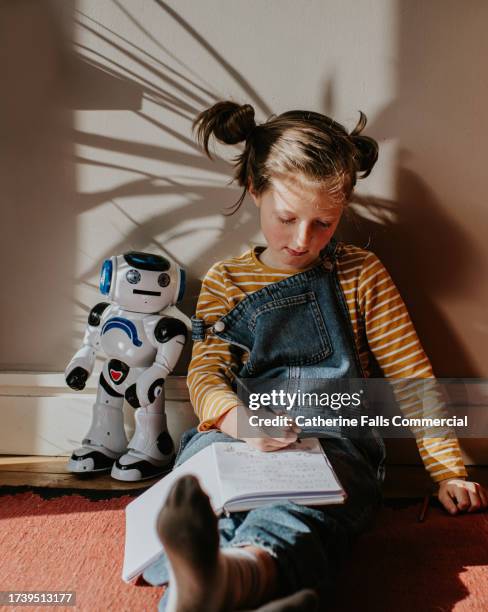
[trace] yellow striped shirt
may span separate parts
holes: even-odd
[[[426,411],[425,379],[433,379],[432,367],[422,347],[400,294],[383,264],[372,252],[351,245],[340,243],[337,249],[337,270],[339,282],[345,297],[363,370],[366,376],[370,376],[372,364],[376,361],[386,378],[398,380],[398,387],[395,392],[402,411],[406,416],[418,415],[436,417],[444,415],[444,409],[433,388],[431,404]],[[208,335],[205,340],[195,342],[188,374],[188,385],[192,403],[200,422],[200,432],[212,428],[220,417],[240,403],[231,386],[231,371],[237,371],[248,355],[213,335]],[[248,295],[268,284],[279,281],[297,272],[271,268],[260,262],[256,248],[238,257],[217,263],[211,268],[204,279],[195,315],[204,320],[205,325],[213,325]],[[467,475],[456,436],[433,437],[425,436],[425,430],[420,429],[415,432],[418,449],[425,466],[435,481]],[[422,393],[417,395],[411,379],[422,379]]]

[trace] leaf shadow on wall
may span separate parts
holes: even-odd
[[[190,135],[192,121],[199,111],[215,102],[220,97],[201,84],[198,78],[191,76],[191,69],[180,62],[176,69],[99,22],[79,12],[77,27],[82,28],[98,41],[96,51],[85,44],[77,44],[77,54],[73,58],[72,83],[72,102],[79,110],[131,110],[142,121],[161,131],[162,138],[169,136],[179,141],[179,149],[93,133],[79,129],[73,131],[73,140],[84,149],[75,158],[76,163],[85,167],[124,171],[135,176],[107,189],[77,194],[77,214],[82,213],[108,202],[112,204],[115,211],[126,219],[131,227],[119,241],[111,244],[76,281],[94,289],[93,281],[103,258],[131,249],[163,251],[181,264],[180,257],[167,246],[172,240],[193,234],[196,241],[200,232],[212,232],[215,237],[194,263],[190,263],[186,295],[180,309],[188,315],[193,314],[201,282],[194,274],[202,275],[212,263],[228,255],[229,245],[246,244],[250,237],[258,232],[259,224],[255,216],[245,212],[232,216],[220,215],[239,197],[239,190],[227,186],[233,167],[216,154],[212,161],[206,158]],[[249,83],[233,68],[187,23],[163,3],[157,3],[176,24],[188,32],[215,61],[226,69],[261,111],[269,114],[270,110]],[[187,177],[147,172],[140,168],[139,160],[155,161],[211,173],[215,176],[215,180],[205,180],[205,184],[192,184]],[[137,221],[132,206],[125,203],[123,199],[138,198],[138,206],[144,206],[144,197],[161,196],[161,213],[150,215],[142,222]],[[140,22],[119,3],[115,3],[145,35],[150,35]],[[176,195],[183,203],[165,212],[165,196],[173,199]],[[176,116],[189,122],[185,131],[175,129],[171,116]],[[155,114],[143,109],[143,100],[150,100],[160,110]],[[189,344],[179,366],[179,372],[184,372],[189,359]],[[198,224],[195,230],[182,230],[180,226],[189,219]],[[138,163],[119,162],[120,155],[126,155]],[[120,58],[121,53],[131,67],[127,68]],[[161,112],[166,113],[169,120],[161,121]],[[90,308],[84,306],[82,320]],[[157,237],[164,234],[164,243]]]

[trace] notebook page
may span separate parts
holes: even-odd
[[[277,494],[268,498],[264,497],[259,499],[252,497],[247,497],[244,499],[238,499],[224,505],[227,512],[237,512],[246,511],[261,507],[264,505],[276,503],[285,499],[289,500],[297,504],[309,506],[334,505],[339,505],[345,503],[346,495],[343,493],[328,494],[330,493],[321,497],[316,494],[306,497],[302,497],[298,495],[292,495],[281,494],[281,497],[277,497]]]
[[[260,452],[243,443],[215,443],[216,454],[222,488],[224,503],[233,499],[249,496],[250,498],[273,494],[340,493],[342,489],[317,439],[306,439],[300,444],[296,443],[285,449],[273,452]]]

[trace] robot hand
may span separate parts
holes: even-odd
[[[165,379],[169,372],[167,368],[157,363],[155,363],[150,367],[137,379],[136,386],[136,394],[141,407],[145,407],[153,403],[159,395],[163,392]]]
[[[69,372],[69,373],[66,377],[66,382],[71,389],[78,390],[83,390],[86,384],[86,382],[90,374],[87,370],[79,366],[77,366]]]
[[[72,358],[65,371],[65,380],[69,387],[75,390],[83,390],[87,380],[93,370],[96,355],[96,351],[92,346],[84,345]]]

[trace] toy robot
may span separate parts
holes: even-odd
[[[160,312],[181,300],[184,292],[185,273],[178,265],[162,256],[139,252],[131,252],[113,257],[103,262],[100,279],[100,291],[111,301],[98,303],[90,312],[82,346],[73,357],[65,371],[66,383],[73,389],[82,391],[94,367],[97,350],[101,347],[107,356],[100,378],[90,428],[82,442],[82,447],[73,452],[68,465],[69,471],[80,474],[110,472],[117,480],[136,481],[157,476],[168,470],[174,458],[174,445],[167,430],[164,406],[164,381],[176,364],[187,337],[187,326],[179,319],[161,316]],[[124,430],[123,413],[124,397],[135,410],[135,432],[129,443]]]

